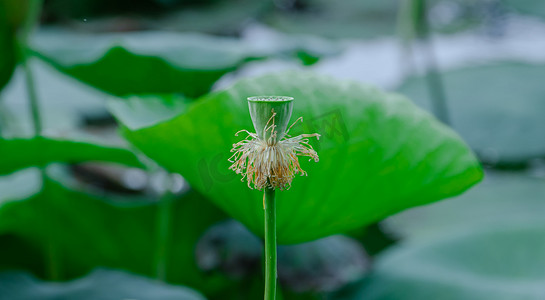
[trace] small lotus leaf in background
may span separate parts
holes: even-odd
[[[537,16],[545,18],[545,2],[540,0],[502,0],[508,7],[512,8],[516,11],[521,13],[526,14]]]
[[[406,241],[379,256],[375,271],[368,280],[345,291],[332,299],[344,300],[369,299],[453,299],[499,299],[503,300],[520,299],[543,299],[545,295],[544,251],[545,247],[545,224],[543,220],[545,189],[543,178],[538,178],[525,174],[510,172],[489,172],[484,182],[474,189],[454,199],[403,212],[386,220],[387,228],[403,237]]]
[[[79,34],[51,31],[53,32],[41,32],[35,36],[32,44],[35,54],[61,71],[97,88],[114,95],[121,96],[136,94],[150,94],[181,93],[188,97],[193,98],[207,93],[215,82],[226,73],[234,70],[246,61],[261,58],[250,51],[244,48],[236,40],[195,34],[179,34],[163,32],[148,32],[116,34]]]
[[[253,21],[269,9],[273,7],[274,3],[266,0],[221,0],[219,1],[209,1],[212,3],[198,3],[203,5],[193,5],[189,8],[176,10],[163,16],[161,19],[155,19],[150,21],[152,28],[167,30],[172,30],[188,32],[201,32],[219,35],[238,35],[249,22]]]
[[[272,57],[296,57],[302,60],[304,64],[311,64],[323,56],[339,53],[340,47],[319,39],[309,37],[299,38],[283,37],[281,41],[273,45],[264,45],[229,38],[209,36],[200,34],[184,34],[155,31],[134,33],[80,34],[58,31],[43,31],[35,35],[32,44],[34,54],[61,71],[103,91],[118,96],[125,96],[137,94],[159,94],[180,93],[189,98],[196,98],[208,92],[217,80],[225,74],[235,70],[249,61]]]
[[[370,267],[370,261],[364,249],[357,241],[345,236],[335,235],[309,242],[295,245],[290,245],[280,246],[278,250],[278,274],[279,280],[283,286],[288,287],[295,292],[302,293],[330,292],[338,289],[347,284],[354,282],[365,275]]]
[[[83,275],[98,266],[121,269],[152,277],[155,273],[156,230],[158,207],[155,203],[122,203],[108,196],[97,197],[69,189],[51,180],[46,180],[41,192],[29,198],[17,201],[5,201],[0,204],[0,234],[4,240],[7,236],[17,237],[28,243],[34,248],[40,249],[41,256],[26,257],[26,261],[17,257],[0,257],[0,266],[19,267],[26,267],[30,264],[28,260],[42,262],[48,254],[47,247],[55,250],[61,278],[72,279]],[[166,278],[167,282],[189,286],[209,295],[219,292],[231,282],[220,274],[203,274],[196,265],[194,255],[195,244],[204,231],[211,225],[226,217],[222,212],[195,192],[190,192],[173,202],[172,207],[171,229],[168,236],[166,259]],[[45,276],[43,269],[30,270],[38,276]],[[13,266],[13,262],[24,262],[23,266]],[[31,251],[21,251],[21,256]]]
[[[263,251],[261,241],[240,223],[231,219],[219,223],[212,226],[202,235],[197,244],[196,251],[196,257],[197,263],[200,269],[207,272],[218,271],[225,273],[230,277],[238,279],[254,275],[261,271],[261,260]]]
[[[309,1],[304,1],[300,8],[290,7],[288,1],[277,11],[265,16],[265,21],[274,27],[280,30],[292,33],[314,34],[331,38],[371,38],[383,35],[393,35],[394,33],[398,1],[386,0],[369,0],[365,1],[353,0],[347,0],[339,2],[324,0],[311,0]]]
[[[89,161],[96,161],[111,162],[135,167],[144,168],[143,164],[139,161],[135,154],[126,149],[89,143],[40,137],[24,139],[4,139],[0,138],[0,157],[2,157],[0,164],[0,175],[8,174],[24,168],[35,166],[44,166],[50,163],[54,162],[77,163]]]
[[[386,230],[406,239],[417,240],[424,239],[428,240],[441,237],[450,232],[462,229],[470,230],[476,228],[509,222],[517,222],[521,220],[542,218],[545,211],[545,180],[518,173],[488,172],[485,180],[478,186],[464,194],[450,200],[408,210],[387,219],[384,223]]]
[[[531,220],[522,220],[518,222],[504,222],[500,225],[484,228],[465,230],[439,238],[429,240],[425,243],[413,243],[401,244],[384,253],[376,262],[373,273],[359,285],[346,290],[332,299],[339,300],[375,300],[394,299],[398,300],[427,299],[458,300],[462,299],[481,300],[511,300],[515,299],[536,300],[545,299],[545,224],[542,218]]]
[[[445,72],[443,76],[448,100],[447,104],[452,122],[452,125],[485,162],[493,164],[514,165],[523,164],[534,158],[545,157],[545,136],[543,132],[545,121],[543,114],[545,110],[545,86],[541,80],[545,75],[545,65],[534,65],[512,62],[503,62],[487,65],[462,68]],[[413,100],[420,106],[429,110],[431,105],[425,78],[421,77],[414,77],[406,81],[399,90]]]
[[[301,166],[309,172],[309,178],[295,178],[291,190],[278,193],[278,238],[280,243],[299,243],[361,227],[404,209],[428,203],[459,194],[481,179],[482,171],[473,154],[455,133],[400,95],[385,93],[368,86],[351,82],[340,82],[330,78],[303,72],[289,72],[264,76],[239,82],[229,89],[203,97],[183,114],[171,120],[137,130],[124,129],[126,137],[149,157],[171,171],[180,173],[197,189],[258,235],[263,233],[262,192],[250,190],[239,176],[228,170],[230,151],[233,143],[242,140],[243,136],[234,137],[234,133],[241,129],[252,129],[246,97],[267,94],[287,95],[295,97],[293,120],[300,116],[306,117],[306,122],[293,128],[291,133],[318,132],[323,135],[319,142],[312,141],[320,156],[320,163],[309,163],[303,157]]]
[[[116,270],[97,269],[85,277],[68,282],[59,283],[42,281],[29,274],[18,271],[13,271],[0,273],[0,300],[82,300],[116,300],[127,299],[150,300],[206,300],[203,296],[197,292],[186,287],[163,284],[151,279]]]

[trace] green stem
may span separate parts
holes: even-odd
[[[9,117],[5,116],[7,115],[4,110],[2,94],[0,92],[0,137],[4,136],[3,135],[4,126],[5,127],[6,127],[8,122],[6,121],[5,120]]]
[[[412,13],[413,5],[411,0],[401,0],[397,16],[397,26],[396,30],[400,45],[400,64],[402,68],[402,74],[405,78],[415,73],[416,73],[416,62],[414,61],[413,48],[413,41],[416,35],[414,26]]]
[[[51,238],[46,241],[47,269],[47,273],[50,280],[56,281],[61,279],[60,260],[60,254],[57,247],[52,240]]]
[[[427,62],[426,70],[426,76],[430,95],[433,100],[434,108],[434,113],[444,124],[451,125],[449,113],[447,105],[447,99],[442,76],[439,69],[432,42],[429,36],[424,39]]]
[[[32,123],[34,131],[34,136],[42,136],[42,121],[33,73],[29,63],[30,58],[28,45],[30,36],[33,30],[39,22],[43,0],[30,0],[26,18],[19,38],[18,49],[24,73],[27,92],[32,119]],[[60,272],[60,254],[56,246],[50,237],[51,233],[46,238],[45,244],[47,256],[47,270],[49,279],[53,280],[57,280],[61,279]],[[46,181],[46,173],[44,167],[40,167],[40,171],[43,185]]]
[[[26,18],[19,38],[18,48],[23,67],[25,77],[28,96],[30,104],[31,115],[33,121],[34,135],[38,136],[42,134],[42,123],[34,79],[29,63],[28,45],[29,37],[37,23],[39,23],[39,19],[43,0],[30,0]]]
[[[29,38],[33,30],[39,21],[43,0],[30,0],[25,21],[23,25],[22,31],[19,37],[19,44],[18,44],[20,56],[22,62],[26,83],[28,96],[29,98],[35,136],[41,135],[42,131],[42,124],[33,75],[30,67],[28,63],[30,56],[28,53]]]
[[[156,237],[155,260],[155,278],[161,281],[166,282],[167,251],[168,247],[168,240],[173,199],[171,194],[167,191],[163,197],[159,200],[157,216]]]
[[[36,136],[40,136],[42,133],[42,121],[40,113],[38,99],[36,91],[34,79],[33,74],[30,67],[28,63],[28,58],[26,53],[23,53],[24,57],[22,63],[25,76],[27,91],[29,99],[31,114],[33,122],[34,134]],[[22,51],[27,52],[23,48]]]
[[[450,120],[445,89],[444,87],[443,80],[438,64],[431,37],[431,30],[428,19],[427,0],[420,0],[420,16],[419,20],[420,22],[417,26],[417,31],[424,45],[425,56],[427,60],[426,73],[429,91],[432,101],[434,113],[440,121],[450,126]]]
[[[277,271],[277,252],[276,229],[276,223],[275,188],[265,188],[264,197],[265,232],[265,287],[264,300],[276,300]]]
[[[427,0],[405,0],[400,3],[398,18],[398,33],[401,41],[402,51],[402,64],[405,75],[412,73],[416,70],[412,52],[413,43],[416,38],[422,42],[424,54],[426,59],[425,74],[427,86],[431,100],[432,109],[435,116],[445,124],[450,125],[450,118],[447,103],[447,98],[441,73],[438,64],[432,41],[430,25],[428,21],[427,4]]]
[[[40,15],[42,10],[43,0],[29,0],[29,3],[26,17],[24,22],[22,26],[22,31],[20,37],[20,41],[22,41],[25,46],[27,46],[29,37],[33,30],[39,22]]]

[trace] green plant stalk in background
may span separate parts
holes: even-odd
[[[276,226],[276,213],[275,192],[275,188],[265,188],[264,193],[264,200],[265,230],[264,234],[265,238],[265,288],[264,299],[269,300],[276,299],[277,271],[277,249]]]
[[[21,49],[23,58],[22,60],[22,64],[24,72],[27,91],[29,101],[30,111],[32,117],[34,133],[35,136],[40,136],[42,133],[42,120],[39,108],[38,98],[37,96],[33,74],[31,69],[28,63],[28,56],[26,53],[26,49]]]
[[[434,115],[445,124],[451,125],[450,116],[447,104],[447,99],[442,77],[439,68],[431,37],[431,29],[428,21],[427,6],[426,0],[404,0],[400,5],[398,17],[398,31],[400,36],[403,51],[402,56],[402,61],[405,65],[404,73],[407,75],[416,71],[415,65],[413,59],[413,53],[412,49],[414,40],[419,40],[422,42],[425,59],[425,67],[426,79]]]
[[[32,72],[28,62],[30,56],[28,52],[28,46],[29,38],[33,30],[39,22],[40,15],[43,2],[42,0],[29,0],[28,5],[28,12],[21,32],[19,36],[19,49],[20,59],[22,63],[25,76],[27,90],[33,123],[34,135],[39,136],[42,132],[42,123],[34,80]]]
[[[7,115],[4,111],[3,103],[3,99],[0,92],[0,137],[2,137],[3,133],[3,127],[7,125],[5,124],[8,122],[3,121],[6,119]]]
[[[160,281],[165,282],[167,281],[167,263],[169,239],[169,235],[170,233],[172,220],[171,220],[174,201],[175,197],[171,190],[172,190],[173,182],[172,174],[165,171],[158,174],[160,181],[165,184],[161,188],[161,194],[158,200],[158,207],[156,217],[155,232],[156,236],[155,240],[154,259],[153,263],[154,269],[154,277]]]
[[[429,92],[432,99],[434,99],[433,104],[434,113],[440,121],[451,126],[451,122],[447,104],[447,98],[442,76],[439,67],[432,40],[430,34],[430,30],[426,15],[425,13],[422,22],[422,36],[421,38],[424,44],[424,49],[426,60],[426,76],[428,83]]]
[[[39,20],[43,3],[43,0],[29,0],[28,5],[28,10],[27,15],[18,39],[19,58],[22,64],[29,103],[30,111],[32,118],[33,132],[34,136],[42,136],[42,121],[34,77],[29,62],[30,57],[28,44],[30,36],[35,27],[39,24]],[[46,255],[46,268],[49,279],[54,280],[60,279],[60,265],[59,254],[51,239],[46,239],[45,243]],[[42,182],[45,183],[46,177],[45,166],[39,166]]]
[[[155,266],[155,276],[159,281],[166,282],[167,266],[168,244],[171,220],[173,196],[168,190],[159,200],[158,207],[156,227],[156,242],[154,266]]]
[[[413,24],[412,1],[410,0],[402,0],[399,4],[396,28],[400,46],[400,64],[402,76],[407,77],[416,73],[417,69],[413,50],[412,41],[415,37],[415,32]]]

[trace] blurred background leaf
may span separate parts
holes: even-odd
[[[364,1],[350,0],[338,2],[333,2],[325,0],[291,1],[287,0],[277,1],[277,10],[265,17],[265,21],[272,26],[280,30],[292,33],[298,33],[312,34],[334,38],[367,38],[390,34],[394,33],[395,25],[397,1],[393,0],[372,0]]]
[[[62,278],[73,278],[81,276],[97,266],[127,270],[139,274],[150,276],[155,274],[156,229],[157,207],[156,203],[145,201],[122,201],[115,198],[109,200],[103,195],[99,197],[71,190],[51,180],[47,180],[41,192],[25,200],[13,201],[5,201],[0,204],[0,233],[4,236],[8,235],[20,237],[42,253],[48,253],[47,247],[54,247],[61,273]],[[206,294],[215,294],[230,282],[221,275],[206,275],[197,268],[194,258],[194,247],[201,234],[212,224],[224,218],[224,214],[193,191],[173,202],[171,228],[168,238],[166,278],[168,282],[190,286]],[[45,269],[31,270],[41,277],[45,276]],[[1,257],[5,261],[18,260],[14,257]],[[46,257],[33,257],[32,260],[42,260]]]
[[[440,202],[427,206],[405,211],[386,220],[385,226],[388,231],[404,239],[431,240],[462,229],[470,231],[474,228],[489,226],[500,223],[516,223],[530,219],[539,219],[545,209],[545,183],[543,179],[530,174],[514,172],[497,172],[489,171],[484,181],[476,187],[466,193],[455,198]]]
[[[449,99],[448,105],[452,121],[452,125],[476,152],[484,162],[494,165],[515,166],[525,165],[528,160],[545,157],[545,140],[542,133],[541,128],[545,128],[545,120],[541,114],[545,109],[545,103],[542,96],[545,92],[545,87],[539,79],[545,77],[545,66],[513,62],[497,63],[456,69],[443,73],[446,92]],[[399,90],[408,96],[420,106],[429,110],[432,108],[424,77],[413,77],[404,82]]]
[[[544,268],[545,238],[543,232],[545,228],[542,220],[528,220],[515,223],[505,223],[483,229],[467,230],[419,244],[413,243],[401,244],[383,254],[376,263],[374,271],[367,280],[340,293],[335,299],[349,300],[354,299],[446,299],[499,299],[503,300],[524,299],[543,299],[545,292],[543,281],[545,277]]]
[[[133,94],[172,93],[180,93],[193,98],[205,94],[220,77],[226,73],[234,70],[246,61],[260,58],[242,48],[236,41],[230,39],[193,34],[184,35],[162,32],[150,32],[115,34],[87,35],[54,32],[35,41],[33,46],[38,56],[58,69],[84,82],[113,95],[124,96]]]
[[[247,24],[252,22],[261,17],[273,8],[274,2],[263,0],[237,0],[223,1],[213,0],[206,4],[205,1],[196,1],[195,5],[190,6],[185,9],[167,13],[163,18],[151,20],[149,27],[171,30],[184,31],[195,31],[220,35],[237,35],[244,29]]]
[[[272,57],[279,57],[297,58],[307,65],[315,63],[320,57],[337,53],[338,49],[330,44],[309,38],[301,40],[286,38],[279,43],[265,47],[258,46],[225,37],[217,37],[193,33],[182,34],[163,31],[155,31],[133,33],[81,34],[74,32],[52,31],[38,35],[34,40],[33,45],[36,55],[59,70],[105,92],[119,96],[126,96],[136,94],[157,94],[180,93],[189,98],[196,98],[208,92],[217,80],[225,74],[234,71],[247,62]]]
[[[75,141],[54,139],[43,137],[36,137],[29,139],[4,139],[0,138],[0,155],[3,159],[3,163],[0,166],[0,175],[8,174],[21,169],[36,166],[45,166],[50,163],[55,162],[75,163],[89,161],[96,161],[111,162],[136,167],[143,168],[144,166],[133,153],[126,149],[89,143]]]
[[[0,273],[0,299],[7,300],[33,300],[37,299],[46,300],[89,300],[93,299],[112,300],[135,298],[143,300],[204,300],[205,298],[197,292],[184,287],[167,285],[139,276],[119,271],[107,270],[94,270],[92,273],[83,278],[64,283],[57,283],[45,282],[37,279],[31,275],[26,273],[13,271]]]
[[[297,299],[308,296],[311,300],[313,294],[334,291],[345,285],[356,281],[367,273],[370,268],[370,260],[361,244],[355,240],[345,236],[336,235],[301,244],[278,246],[278,279],[284,289],[287,299]],[[210,227],[199,241],[196,249],[198,266],[203,270],[224,272],[231,278],[250,280],[262,272],[261,264],[263,249],[262,242],[240,223],[234,220],[228,220]]]
[[[501,0],[504,2],[511,8],[518,12],[531,15],[535,15],[541,17],[545,17],[545,4],[543,1],[535,0]]]

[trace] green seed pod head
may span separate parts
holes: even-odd
[[[254,127],[260,139],[268,141],[272,137],[269,143],[275,143],[281,139],[285,135],[292,112],[293,106],[293,97],[281,96],[257,96],[248,98],[249,110]]]

